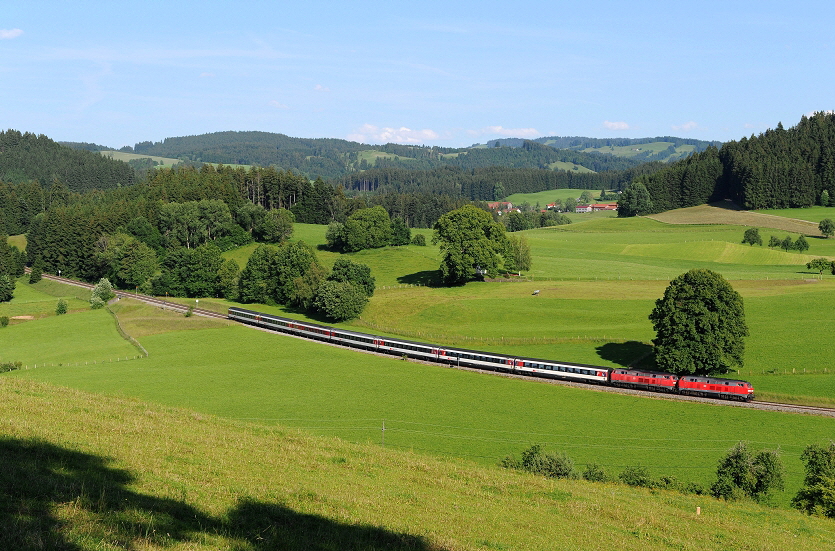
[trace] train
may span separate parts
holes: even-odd
[[[626,368],[612,368],[464,349],[363,333],[274,315],[231,306],[228,311],[228,319],[267,329],[368,351],[428,361],[446,365],[472,368],[496,372],[542,377],[576,382],[657,392],[731,400],[750,401],[754,399],[754,388],[748,381],[690,375],[681,376],[665,372],[645,371]]]

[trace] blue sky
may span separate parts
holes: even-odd
[[[56,140],[93,142],[116,147],[147,140],[228,130],[261,130],[308,138],[333,137],[372,143],[396,142],[461,147],[495,138],[548,136],[635,137],[669,135],[726,141],[761,132],[779,122],[792,127],[804,114],[835,108],[835,3],[758,1],[518,2],[281,2],[236,1],[46,2],[9,2],[0,12],[0,126],[47,135]]]

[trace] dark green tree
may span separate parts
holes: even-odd
[[[384,208],[379,206],[359,210],[349,216],[345,223],[344,233],[345,251],[354,252],[366,249],[383,247],[389,244],[392,238],[392,225],[388,214]]]
[[[627,217],[638,216],[648,214],[653,212],[654,208],[652,199],[645,185],[641,182],[631,182],[623,191],[618,201],[618,217]]]
[[[280,304],[287,304],[295,301],[298,306],[298,301],[292,300],[299,295],[295,292],[296,278],[302,277],[310,270],[312,265],[319,265],[313,249],[302,241],[285,244],[278,248],[274,260],[274,271],[272,275],[275,280],[274,300]]]
[[[404,221],[400,217],[396,217],[391,220],[391,225],[392,237],[390,243],[391,245],[396,246],[408,245],[411,240],[411,231]]]
[[[805,462],[805,472],[804,485],[792,500],[792,506],[811,515],[820,515],[831,518],[835,518],[835,443],[831,442],[828,447],[813,445],[808,446],[801,455],[801,460]]]
[[[426,246],[426,239],[424,235],[422,234],[415,234],[411,240],[411,244],[417,246]]]
[[[714,497],[732,500],[748,497],[758,501],[765,499],[773,490],[783,490],[783,468],[777,452],[762,450],[755,455],[750,452],[744,442],[740,442],[720,461],[717,470],[717,481],[710,487],[710,492]]]
[[[781,246],[782,242],[779,238],[773,235],[771,235],[769,241],[769,245],[768,243],[769,248],[773,248]]]
[[[835,232],[835,222],[828,218],[824,218],[826,219],[821,220],[819,224],[819,231],[827,238],[832,236]]]
[[[339,258],[335,262],[331,272],[327,278],[330,281],[348,282],[353,284],[364,291],[369,298],[373,295],[375,288],[375,279],[371,274],[371,269],[366,265],[353,262],[346,258]]]
[[[806,268],[811,270],[818,271],[821,276],[823,271],[829,269],[833,268],[833,262],[825,258],[820,257],[812,260],[806,264]]]
[[[793,246],[794,249],[802,253],[808,250],[809,246],[808,242],[804,236],[800,235],[794,243]]]
[[[275,209],[266,212],[261,221],[255,228],[253,233],[256,239],[263,242],[278,244],[283,243],[292,236],[295,217],[291,211],[284,209]]]
[[[326,317],[334,321],[343,321],[356,318],[360,315],[368,301],[368,297],[362,289],[347,281],[325,281],[318,288],[314,302],[315,308]]]
[[[63,298],[58,301],[56,308],[56,315],[62,315],[67,313],[68,305],[67,301]]]
[[[30,272],[29,283],[32,284],[36,283],[41,280],[43,271],[43,262],[39,256],[32,265]]]
[[[230,258],[223,261],[218,273],[218,289],[220,294],[225,298],[231,300],[236,300],[238,297],[238,280],[241,270],[236,260]]]
[[[743,366],[744,338],[749,333],[745,321],[743,299],[720,274],[705,269],[694,269],[675,278],[667,288],[662,298],[658,299],[649,318],[656,332],[654,341],[656,362],[661,369],[672,373],[706,375],[726,372],[732,368]]]
[[[744,232],[744,236],[742,242],[744,244],[748,244],[752,246],[756,244],[762,246],[762,239],[759,233],[758,228],[749,228]]]
[[[343,252],[345,249],[346,244],[345,239],[345,226],[343,223],[336,221],[332,221],[328,226],[325,237],[328,248],[333,251]]]
[[[791,237],[787,235],[780,243],[781,248],[782,248],[787,252],[794,249],[795,247],[795,243],[791,238]]]
[[[467,205],[442,216],[435,225],[433,242],[440,245],[442,260],[440,269],[444,282],[449,285],[461,285],[479,275],[494,277],[498,274],[501,256],[507,249],[508,243],[503,224],[494,221],[491,214],[472,205]]]
[[[276,282],[274,276],[277,248],[267,245],[260,245],[250,256],[246,265],[240,275],[238,285],[238,299],[244,303],[265,303],[274,302]]]
[[[0,302],[7,302],[11,300],[14,296],[14,292],[16,283],[15,279],[7,274],[0,274]]]

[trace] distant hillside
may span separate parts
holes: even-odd
[[[551,136],[538,138],[532,141],[557,149],[563,149],[589,153],[600,153],[613,155],[617,157],[626,157],[636,161],[654,161],[671,162],[682,159],[693,153],[701,152],[711,146],[720,147],[723,142],[680,138],[668,136],[648,138],[605,138],[567,137]],[[497,147],[495,146],[522,147],[527,140],[512,138],[487,141],[487,148]]]
[[[835,114],[819,112],[811,117],[804,116],[797,125],[785,131],[782,124],[759,135],[725,143],[720,149],[713,147],[671,165],[663,170],[636,180],[648,190],[652,205],[644,204],[638,215],[697,205],[727,198],[746,209],[809,207],[828,197],[828,203],[835,194]]]
[[[583,172],[593,172],[625,170],[640,164],[643,160],[598,153],[556,149],[531,141],[522,143],[521,147],[465,148],[448,148],[389,144],[378,146],[337,139],[317,139],[295,138],[281,134],[264,132],[234,132],[230,131],[193,136],[167,138],[160,142],[138,142],[129,153],[141,155],[172,158],[194,163],[213,163],[270,166],[301,173],[312,179],[319,177],[333,180],[373,168],[393,168],[417,170],[430,170],[449,165],[469,170],[494,166],[554,170],[573,170]]]
[[[0,131],[0,181],[8,183],[18,183],[35,180],[39,181],[42,186],[49,186],[55,181],[65,185],[71,191],[80,192],[96,189],[108,189],[131,184],[135,181],[134,171],[125,163],[106,158],[91,151],[66,147],[44,136],[30,133],[22,133],[16,130]]]

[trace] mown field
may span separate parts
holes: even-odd
[[[168,326],[165,332],[141,330],[148,312],[120,312],[125,329],[137,335],[150,356],[130,361],[41,367],[15,372],[5,377],[37,380],[103,394],[123,396],[259,424],[286,426],[325,436],[337,436],[352,442],[374,444],[436,455],[466,458],[485,465],[494,465],[507,454],[517,454],[535,442],[567,453],[579,464],[597,462],[613,475],[630,465],[646,465],[655,476],[667,475],[708,485],[713,481],[717,460],[738,441],[747,441],[757,448],[780,449],[787,471],[787,492],[774,500],[784,506],[802,482],[802,465],[798,457],[807,444],[828,442],[834,421],[828,418],[770,413],[750,409],[636,397],[512,379],[369,355],[210,320],[206,329],[176,330],[178,322],[191,323],[180,315],[155,309],[153,327]],[[86,340],[103,331],[81,324],[83,313],[51,318]],[[24,326],[7,328],[0,336],[0,347],[16,356]],[[53,334],[55,327],[43,325],[44,330]],[[721,429],[715,423],[721,415]]]

